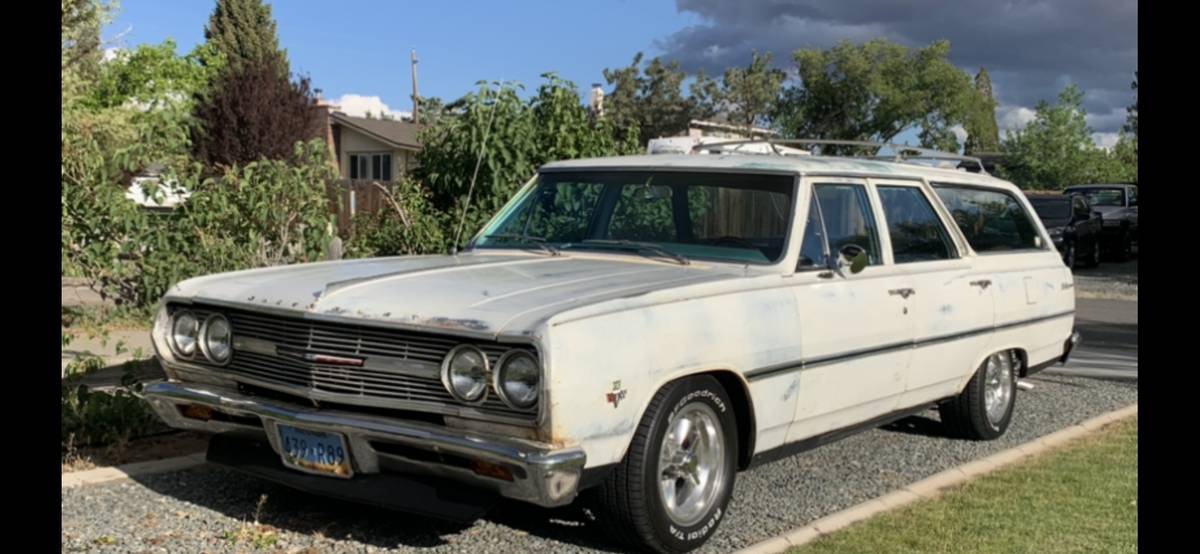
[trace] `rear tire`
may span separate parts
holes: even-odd
[[[704,544],[724,517],[735,482],[738,450],[736,424],[732,403],[719,381],[707,375],[684,379],[668,384],[653,397],[641,421],[624,459],[604,482],[595,488],[592,499],[598,510],[597,521],[607,534],[637,549],[665,553],[688,552]]]
[[[990,355],[978,369],[963,391],[958,396],[938,406],[940,417],[948,432],[954,436],[974,440],[992,440],[1004,434],[1010,424],[1015,407],[1017,389],[1016,384],[1020,358],[1013,351],[1003,351]]]

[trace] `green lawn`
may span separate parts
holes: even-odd
[[[922,501],[853,526],[789,552],[795,554],[862,552],[876,553],[911,552],[1137,552],[1138,525],[1138,482],[1137,417],[1113,424],[1099,432],[1028,461],[993,473],[944,494],[938,500]]]

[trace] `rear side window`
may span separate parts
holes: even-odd
[[[954,250],[947,232],[923,193],[918,188],[901,186],[879,186],[877,188],[891,240],[893,256],[896,263],[907,263],[940,260],[952,258]]]
[[[965,237],[974,250],[981,253],[1028,249],[1040,249],[1039,236],[1030,216],[1016,198],[1006,192],[956,185],[934,184],[935,191],[951,214]]]

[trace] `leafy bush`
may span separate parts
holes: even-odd
[[[446,230],[450,242],[454,241],[460,219],[464,220],[462,242],[478,229],[545,163],[556,160],[629,154],[639,152],[637,131],[631,129],[622,133],[606,118],[593,119],[580,103],[574,84],[547,72],[537,94],[526,103],[517,95],[522,86],[512,83],[481,83],[478,92],[466,96],[454,104],[458,112],[440,119],[422,135],[423,149],[415,176],[433,192],[433,206],[451,217],[451,227]],[[468,210],[464,211],[472,177],[478,164],[478,175]]]
[[[314,261],[321,258],[327,241],[326,229],[332,218],[325,187],[335,176],[324,143],[297,144],[292,161],[263,160],[228,169],[217,178],[200,178],[198,164],[181,164],[184,170],[167,173],[165,180],[177,179],[193,196],[172,214],[158,215],[144,211],[125,198],[116,178],[96,178],[104,161],[99,153],[64,159],[63,214],[62,226],[64,266],[67,259],[92,281],[101,294],[123,305],[150,306],[175,282],[197,275],[270,265]],[[90,160],[94,167],[79,169],[79,178],[67,178],[68,163],[82,165]]]
[[[363,257],[438,253],[447,251],[449,238],[446,233],[450,220],[449,216],[433,207],[430,193],[414,181],[406,179],[394,184],[388,192],[384,207],[375,213],[357,215],[354,220],[353,233],[346,245],[347,257]]]

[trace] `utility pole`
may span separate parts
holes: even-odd
[[[419,110],[419,100],[417,76],[417,65],[418,61],[415,52],[414,48],[411,52],[411,68],[413,92],[412,94],[413,106],[412,114],[413,122],[417,123],[419,120],[418,114]]]

